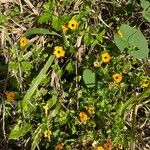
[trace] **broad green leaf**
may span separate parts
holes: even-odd
[[[91,70],[87,69],[85,71],[84,69],[83,75],[83,79],[85,83],[88,88],[91,88],[95,86],[95,72],[94,74]]]
[[[21,121],[18,121],[18,122],[11,131],[9,135],[9,139],[15,139],[19,138],[21,134],[20,129],[20,127]]]
[[[22,128],[21,130],[22,134],[22,137],[24,135],[31,130],[32,126],[31,124],[27,123],[25,123]]]
[[[144,48],[142,52],[142,50],[132,51],[131,54],[134,58],[140,59],[143,58],[147,58],[147,56],[149,52],[149,50],[147,49],[144,50]]]
[[[28,71],[32,69],[33,66],[32,65],[29,61],[23,61],[21,62],[22,68],[24,71]]]
[[[124,24],[122,24],[120,28],[121,29],[119,29],[122,34],[122,36],[118,35],[120,34],[116,34],[115,33],[114,38],[115,43],[120,50],[123,50],[128,49],[128,52],[134,57],[138,59],[143,58],[147,58],[148,56],[149,51],[148,46],[148,44],[144,36],[139,29],[134,28],[129,26],[130,25]]]
[[[23,136],[28,132],[31,130],[32,126],[31,124],[27,123],[25,123],[20,129],[20,124],[17,124],[11,131],[9,135],[9,139],[14,139],[15,140],[21,137],[22,136]]]
[[[142,14],[145,19],[150,22],[150,1],[148,0],[140,0],[142,8],[143,8]]]
[[[50,12],[45,12],[40,16],[39,21],[41,23],[43,23],[49,21],[51,19],[52,15]]]
[[[48,70],[54,60],[55,56],[54,58],[54,55],[51,55],[42,69],[38,75],[34,80],[34,81],[28,90],[23,99],[22,104],[22,109],[24,117],[27,117],[25,113],[29,112],[28,111],[28,104],[32,105],[29,103],[31,103],[30,100],[32,96],[38,87],[38,86],[45,77]]]
[[[58,31],[60,29],[61,25],[61,24],[60,20],[58,16],[53,16],[52,19],[52,27],[56,30]]]
[[[144,10],[150,7],[150,1],[146,0],[140,0],[141,4],[141,5]]]
[[[53,31],[51,33],[48,29],[38,28],[32,28],[28,30],[24,33],[24,36],[29,37],[27,36],[38,34],[47,35],[45,34],[50,35],[55,35],[60,37],[62,36],[57,33]]]
[[[71,61],[67,64],[66,69],[66,70],[70,73],[74,71],[74,66],[73,61]]]
[[[149,22],[150,22],[150,8],[149,8],[146,10],[142,11],[142,14],[145,19]]]
[[[11,62],[9,62],[9,68],[12,69],[18,69],[19,65],[19,63]]]
[[[91,34],[87,33],[85,33],[84,38],[84,42],[87,46],[91,44],[93,42],[93,38]]]
[[[115,34],[114,37],[115,44],[116,44],[118,48],[122,51],[126,49],[127,48],[129,48],[129,43],[122,38],[119,38],[121,37],[117,34]]]

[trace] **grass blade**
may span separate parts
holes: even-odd
[[[48,29],[38,28],[32,28],[28,30],[24,33],[24,36],[28,37],[28,36],[37,34],[46,35],[55,35],[60,37],[62,36],[57,33],[53,31],[51,33]]]
[[[28,111],[28,105],[30,102],[30,100],[32,96],[36,90],[38,86],[46,75],[46,73],[54,60],[55,56],[54,58],[54,55],[51,55],[42,69],[38,75],[34,80],[34,81],[31,86],[28,90],[23,99],[22,105],[22,109],[24,117],[26,117],[25,113]]]

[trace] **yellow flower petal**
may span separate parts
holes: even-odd
[[[149,80],[145,80],[141,82],[141,86],[144,88],[148,87],[150,83]]]
[[[99,146],[95,149],[98,150],[103,150],[105,149],[101,146]]]
[[[49,138],[48,139],[50,142],[50,137],[52,134],[51,130],[50,129],[46,129],[48,130],[45,130],[44,135],[45,138]]]
[[[43,105],[43,109],[45,110],[45,115],[48,116],[48,108],[49,110],[48,105],[47,103],[44,107]]]
[[[54,53],[53,54],[57,57],[55,58],[59,58],[64,57],[65,53],[65,52],[61,46],[56,46],[54,49]]]
[[[29,42],[29,41],[26,37],[22,37],[19,42],[20,43],[20,47],[23,48],[27,46]]]
[[[72,30],[73,30],[77,29],[78,25],[78,24],[77,20],[73,19],[74,20],[70,20],[68,23],[68,27]]]
[[[118,73],[115,73],[113,76],[113,78],[116,83],[120,83],[122,80],[122,75]]]
[[[102,60],[104,63],[108,63],[111,59],[111,56],[107,53],[103,53],[102,55],[101,53]]]
[[[123,38],[123,34],[119,29],[118,32],[117,32],[120,37]]]

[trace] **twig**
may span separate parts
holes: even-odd
[[[2,27],[1,36],[1,45],[0,43],[1,47],[1,48],[5,47],[5,29],[6,28]]]
[[[0,97],[0,98],[2,101],[2,112],[3,110],[2,115],[2,126],[4,139],[6,139],[6,135],[5,126],[5,103],[3,97],[3,93]]]
[[[110,26],[105,23],[101,16],[102,15],[98,15],[99,20],[103,23],[106,27],[111,28]]]
[[[23,10],[21,0],[17,0],[19,1],[20,10],[22,14],[23,12]]]
[[[35,15],[38,15],[38,11],[35,9],[33,5],[30,1],[31,0],[23,0],[25,1],[28,6],[29,4],[30,9],[31,8]]]
[[[9,19],[12,21],[23,30],[25,31],[27,29],[25,27],[19,24],[15,21],[13,19]]]

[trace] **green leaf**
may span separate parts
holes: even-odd
[[[149,22],[150,22],[150,7],[149,9],[142,11],[142,14],[145,19]]]
[[[32,126],[31,124],[27,123],[25,123],[21,130],[22,134],[22,137],[24,135],[31,130]]]
[[[84,38],[84,42],[87,46],[91,44],[93,42],[93,38],[91,34],[87,33],[85,33]]]
[[[56,114],[57,116],[59,112],[61,107],[60,103],[57,103],[56,107],[50,112],[50,118],[52,118],[56,116]]]
[[[52,19],[52,27],[56,30],[58,31],[60,29],[61,23],[58,16],[53,16]]]
[[[32,126],[31,124],[27,123],[25,123],[20,129],[20,123],[18,123],[11,131],[9,135],[9,139],[14,139],[15,140],[21,137],[22,136],[23,136],[28,132],[31,130]]]
[[[85,71],[84,69],[83,75],[83,79],[85,83],[88,88],[91,88],[95,86],[95,72],[94,74],[91,70],[87,69]]]
[[[143,59],[148,57],[149,50],[148,48],[148,44],[144,36],[139,29],[134,28],[129,26],[130,25],[124,24],[122,24],[119,30],[121,31],[122,35],[123,36],[121,36],[117,34],[114,35],[114,39],[115,43],[120,50],[128,49],[128,51],[134,58],[141,59],[139,58]]]
[[[32,65],[29,61],[22,61],[21,64],[24,71],[30,71],[31,70],[33,66]]]
[[[141,5],[143,9],[142,14],[145,19],[150,22],[150,1],[146,0],[140,0]]]
[[[118,48],[122,51],[126,49],[127,47],[128,49],[130,45],[129,44],[129,43],[122,38],[119,38],[121,37],[117,34],[115,34],[114,37],[115,44],[116,44]]]
[[[55,95],[54,94],[52,98],[48,100],[48,105],[50,109],[52,107],[56,104],[57,100],[57,96]]]
[[[43,23],[49,21],[51,19],[52,15],[50,12],[44,12],[39,18],[39,23]]]
[[[101,32],[96,35],[97,40],[101,42],[102,44],[103,40],[105,34],[105,30],[104,28]]]
[[[141,5],[144,10],[150,7],[150,2],[146,0],[140,0],[141,4]]]
[[[60,125],[63,125],[67,123],[68,119],[68,113],[66,112],[61,110],[59,113],[59,121]]]
[[[0,11],[0,24],[2,24],[6,23],[7,20],[6,16],[4,16]]]
[[[61,108],[61,107],[60,103],[56,103],[55,107],[54,108],[54,109],[49,112],[48,121],[49,122],[50,122],[52,118],[57,116],[58,115]]]
[[[53,31],[51,33],[48,29],[38,28],[32,28],[28,30],[24,33],[24,36],[29,37],[27,36],[38,34],[47,35],[45,34],[50,35],[55,35],[60,37],[62,36],[57,33]]]
[[[70,73],[74,71],[74,66],[73,61],[70,61],[67,65],[65,69]]]
[[[147,58],[148,56],[149,50],[147,49],[144,50],[143,48],[143,50],[131,51],[131,55],[135,58],[139,59],[143,58]]]

